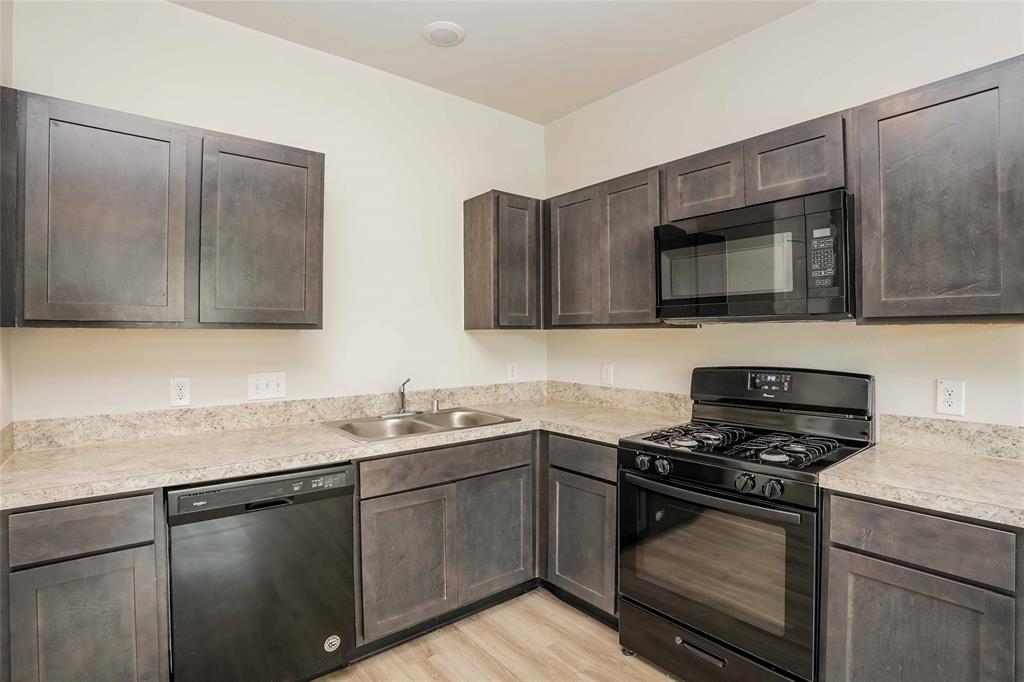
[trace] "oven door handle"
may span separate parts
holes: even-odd
[[[733,500],[700,493],[650,480],[630,473],[625,473],[624,477],[626,481],[638,487],[653,491],[667,496],[723,511],[741,514],[751,517],[777,522],[789,525],[800,525],[802,521],[801,515],[797,513],[738,502]]]

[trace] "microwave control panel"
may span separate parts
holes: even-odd
[[[792,374],[776,372],[751,372],[749,375],[749,389],[757,391],[790,392],[792,385]]]
[[[811,231],[810,266],[810,277],[814,287],[829,287],[834,286],[834,279],[836,275],[836,260],[837,250],[836,246],[837,232],[836,228],[831,224],[825,227],[816,228]]]

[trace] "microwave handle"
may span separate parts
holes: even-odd
[[[738,502],[733,500],[704,494],[657,482],[629,473],[625,473],[624,477],[627,482],[639,487],[671,497],[715,509],[788,525],[801,525],[801,515],[797,513]]]

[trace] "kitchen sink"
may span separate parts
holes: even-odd
[[[462,408],[454,408],[436,412],[411,414],[398,416],[391,415],[351,420],[325,422],[324,426],[339,430],[349,437],[364,442],[373,442],[415,435],[445,432],[463,429],[519,421],[518,419]]]

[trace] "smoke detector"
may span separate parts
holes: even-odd
[[[465,38],[465,30],[459,25],[453,22],[445,21],[436,21],[428,24],[424,27],[424,36],[428,42],[439,47],[450,47],[455,46],[463,42]]]

